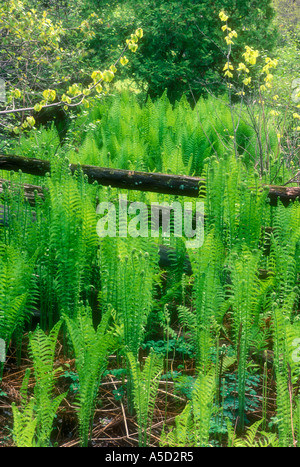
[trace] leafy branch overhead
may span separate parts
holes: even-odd
[[[108,85],[114,78],[117,72],[117,65],[125,66],[128,62],[125,52],[129,50],[133,53],[137,51],[139,39],[143,38],[143,31],[140,27],[126,39],[126,44],[116,60],[107,69],[99,70],[81,69],[80,65],[86,53],[81,47],[95,35],[94,27],[104,22],[94,11],[83,21],[79,22],[71,29],[61,21],[55,21],[49,18],[47,11],[38,11],[32,8],[26,0],[14,0],[10,2],[3,2],[0,8],[0,33],[2,37],[2,47],[0,52],[1,78],[6,82],[6,103],[0,111],[0,116],[5,117],[9,115],[16,116],[14,120],[7,123],[7,128],[17,134],[22,130],[32,128],[35,124],[33,113],[38,113],[43,109],[61,107],[65,110],[82,105],[89,107],[91,99],[100,98],[108,92]],[[71,40],[72,35],[77,35],[77,43],[75,49]],[[70,73],[70,65],[75,66],[74,72]],[[77,82],[78,75],[82,78],[81,82]],[[14,124],[17,117],[17,125]],[[51,82],[52,87],[48,87]]]

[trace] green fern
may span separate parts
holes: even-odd
[[[250,344],[250,335],[257,326],[258,316],[261,310],[261,297],[267,293],[269,284],[266,287],[258,278],[257,272],[261,254],[259,251],[250,252],[245,245],[239,253],[232,253],[229,263],[231,271],[231,277],[232,283],[229,301],[232,307],[233,329],[233,335],[237,353],[238,367],[238,387],[239,409],[239,430],[243,430],[244,424],[245,396],[246,367]]]
[[[269,261],[270,269],[274,270],[275,289],[278,299],[283,303],[285,298],[291,294],[298,285],[297,275],[299,266],[299,250],[300,228],[300,222],[299,218],[300,208],[298,203],[292,206],[286,207],[279,203],[273,217],[273,231],[271,237],[271,248]]]
[[[78,311],[77,315],[72,319],[66,315],[64,317],[71,340],[75,356],[76,368],[79,380],[79,392],[77,402],[77,412],[79,424],[79,428],[80,442],[82,447],[88,446],[89,438],[92,433],[92,427],[95,407],[98,390],[102,375],[106,368],[108,354],[114,344],[114,340],[112,334],[108,331],[108,327],[111,314],[109,310],[102,316],[102,320],[95,331],[90,309],[81,306]]]
[[[143,239],[138,238],[130,239],[109,238],[102,241],[100,260],[100,270],[102,287],[101,298],[101,303],[104,310],[111,305],[116,312],[116,319],[118,324],[122,326],[125,352],[131,352],[137,360],[145,334],[145,331],[149,315],[153,305],[154,277],[157,271],[158,263],[158,249],[150,242],[143,243]],[[133,408],[132,381],[129,377],[127,392],[129,410],[132,414]]]
[[[21,406],[18,408],[15,403],[12,403],[13,418],[14,422],[13,429],[13,435],[14,441],[17,447],[49,447],[51,444],[51,435],[53,426],[53,422],[60,404],[66,396],[66,392],[56,396],[54,395],[55,385],[55,375],[54,362],[57,339],[61,324],[59,321],[53,328],[47,336],[38,326],[34,332],[29,333],[29,354],[33,362],[35,383],[33,395],[29,397],[29,379],[31,370],[27,369],[24,376],[20,391],[21,401]]]
[[[263,431],[258,431],[259,428],[263,420],[259,420],[252,424],[247,430],[243,438],[236,438],[230,423],[228,423],[228,447],[279,447],[278,438],[275,433],[270,433]]]
[[[34,369],[34,374],[36,383],[34,389],[35,412],[37,420],[36,433],[36,447],[45,447],[49,446],[53,422],[58,408],[67,393],[66,392],[54,397],[55,381],[55,374],[57,370],[54,369],[54,364],[55,352],[58,334],[62,323],[59,321],[51,330],[47,336],[39,327],[29,335],[29,354],[33,361]]]
[[[8,346],[10,341],[14,336],[19,342],[23,333],[25,323],[29,321],[31,317],[31,309],[35,304],[36,297],[33,273],[36,261],[37,253],[31,259],[23,252],[18,249],[11,246],[4,246],[0,251],[0,338],[4,340]],[[33,294],[28,294],[31,288]],[[1,369],[0,371],[0,380],[1,378]],[[2,368],[1,362],[0,367]]]
[[[273,328],[274,350],[274,361],[276,380],[276,396],[279,442],[279,447],[285,447],[292,446],[295,440],[293,421],[293,380],[295,375],[289,363],[290,343],[293,342],[295,335],[289,325],[289,321],[285,312],[284,313],[285,306],[281,307],[275,301],[273,311]],[[299,376],[298,364],[292,366],[297,372]],[[284,305],[290,305],[291,301],[287,300]],[[291,298],[295,299],[295,296]]]
[[[21,409],[18,409],[14,401],[11,406],[13,415],[13,437],[14,443],[16,447],[36,447],[35,436],[37,424],[37,419],[35,416],[35,401],[32,397],[29,402]]]
[[[188,402],[182,413],[177,416],[175,420],[175,428],[168,433],[163,430],[160,441],[160,446],[179,447],[209,447],[209,437],[210,423],[213,411],[213,405],[215,390],[215,374],[212,369],[205,375],[200,373],[197,378],[194,385],[191,401]]]
[[[133,403],[136,411],[139,430],[139,447],[148,446],[150,441],[152,420],[159,382],[159,378],[163,369],[163,359],[151,350],[150,355],[146,358],[143,370],[141,370],[140,366],[133,354],[129,352],[127,354],[127,358],[130,365],[130,372],[133,384]]]
[[[186,307],[178,306],[178,311],[181,324],[187,327],[190,332],[196,350],[197,366],[200,372],[206,373],[211,365],[211,347],[215,338],[213,322],[221,322],[223,315],[223,310],[225,306],[225,297],[221,281],[221,278],[224,259],[224,250],[222,244],[215,234],[214,230],[206,232],[203,246],[196,252],[192,252],[190,256],[195,279],[193,287],[193,296],[194,310],[190,310]]]

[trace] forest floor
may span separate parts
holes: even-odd
[[[138,447],[138,428],[135,417],[128,414],[125,397],[122,397],[126,382],[108,371],[99,388],[99,401],[95,411],[92,439],[89,447]],[[54,421],[51,442],[53,447],[79,447],[78,425],[75,406],[76,394],[76,379],[75,360],[66,358],[63,354],[63,346],[59,345],[55,366],[57,368],[55,390],[57,394],[68,391],[67,397],[63,401],[59,408]],[[24,349],[18,366],[16,352],[9,350],[4,369],[2,382],[0,386],[0,447],[9,447],[13,446],[12,430],[13,420],[11,405],[14,401],[18,407],[21,401],[20,390],[25,372],[27,368],[32,368],[32,363]],[[152,421],[150,446],[159,446],[161,432],[164,426],[173,424],[176,416],[182,411],[188,399],[183,395],[174,391],[174,383],[170,381],[161,381],[159,388]],[[267,419],[275,415],[275,388],[269,387]],[[256,411],[252,411],[247,416],[250,424],[262,418],[261,407]],[[185,365],[184,373],[193,376],[195,372],[194,362],[191,358]],[[117,368],[115,357],[111,355],[108,368]],[[33,390],[35,382],[32,372],[29,382],[29,393]],[[262,383],[256,389],[256,397],[261,399],[262,393]],[[227,436],[223,436],[220,446],[227,446]],[[176,368],[176,362],[172,362]]]
[[[129,415],[120,397],[124,382],[109,374],[101,382],[99,393],[99,401],[95,411],[92,440],[89,447],[138,447],[138,427],[134,416]],[[57,394],[68,391],[67,397],[63,401],[59,408],[54,422],[51,440],[52,445],[56,447],[79,447],[78,426],[75,403],[76,395],[76,379],[75,360],[64,358],[62,345],[54,365],[57,369],[55,390]],[[15,352],[8,352],[3,374],[2,382],[0,386],[0,447],[8,447],[13,446],[12,432],[13,418],[11,406],[13,401],[17,406],[21,404],[20,390],[26,369],[32,368],[32,363],[26,355],[22,355],[21,360],[17,366]],[[172,423],[179,412],[183,409],[187,399],[172,392],[172,388],[167,390],[163,382],[159,389],[152,421],[151,436],[151,446],[158,446],[162,429],[165,422]],[[35,382],[32,372],[28,387],[29,392],[33,390]],[[166,394],[168,398],[167,413],[165,413]],[[113,355],[110,362],[112,367],[115,366]],[[172,386],[172,382],[168,382],[168,386]]]

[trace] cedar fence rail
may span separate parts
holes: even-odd
[[[80,169],[87,177],[89,183],[97,182],[101,185],[124,189],[152,192],[198,198],[201,188],[205,188],[205,179],[191,176],[174,175],[146,172],[132,171],[86,165],[74,164],[69,164],[70,172],[74,173]],[[21,170],[24,173],[39,176],[44,176],[51,173],[51,166],[50,161],[24,157],[13,155],[0,155],[0,170],[4,170],[17,172]],[[277,206],[278,198],[286,206],[291,202],[296,201],[300,196],[300,187],[296,187],[276,186],[272,185],[270,186],[262,186],[260,190],[268,190],[268,197],[272,206]],[[45,189],[41,186],[28,184],[22,184],[24,196],[31,206],[35,205],[37,197],[43,200],[44,198]],[[160,264],[161,268],[169,265],[168,253],[171,248],[161,245],[159,246]],[[9,188],[11,182],[0,178],[0,196],[5,190],[5,186]],[[185,261],[185,269],[187,276],[192,274],[191,265],[187,254]],[[259,278],[266,279],[269,273],[265,270],[259,270]]]
[[[116,188],[182,196],[198,198],[201,188],[205,188],[205,179],[197,177],[179,175],[134,171],[100,167],[88,165],[73,164],[69,164],[70,173],[74,173],[80,169],[87,177],[88,183],[97,183],[104,186],[110,186]],[[51,165],[50,161],[19,156],[13,155],[0,155],[0,170],[14,171],[39,176],[44,176],[51,173]],[[262,185],[260,190],[268,190],[268,197],[272,206],[276,206],[278,199],[286,206],[290,203],[300,198],[300,187],[293,187],[268,185]],[[42,187],[24,184],[24,196],[30,203],[34,205],[35,193],[43,199],[43,191]],[[10,183],[0,178],[0,193],[3,192],[3,183]]]

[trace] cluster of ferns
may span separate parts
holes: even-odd
[[[29,371],[25,376],[21,391],[22,401],[19,407],[13,404],[14,441],[17,446],[46,446],[50,444],[54,417],[66,394],[55,394],[55,356],[57,339],[62,340],[66,354],[75,356],[79,385],[76,406],[81,446],[87,446],[92,436],[93,417],[100,385],[113,353],[127,368],[127,410],[138,419],[140,446],[150,444],[151,426],[160,379],[166,367],[164,356],[151,350],[143,363],[140,358],[140,350],[148,335],[154,335],[157,325],[165,336],[176,336],[180,329],[185,329],[195,353],[195,379],[191,397],[171,428],[163,427],[160,444],[164,446],[209,446],[211,442],[210,422],[222,408],[220,393],[222,376],[228,372],[236,373],[238,405],[237,426],[228,425],[228,440],[233,445],[239,445],[232,430],[243,433],[246,423],[246,376],[253,357],[267,351],[273,351],[273,376],[276,386],[276,428],[274,433],[261,432],[262,445],[267,439],[271,445],[291,446],[300,439],[300,408],[298,396],[300,370],[295,344],[300,335],[300,323],[298,318],[300,251],[300,203],[271,207],[251,160],[255,160],[255,145],[247,126],[239,126],[241,158],[230,155],[224,142],[231,123],[225,107],[222,121],[211,121],[212,102],[201,102],[192,110],[183,99],[172,108],[166,98],[140,106],[136,98],[124,95],[115,99],[108,108],[105,103],[75,121],[72,128],[79,147],[75,153],[66,143],[65,152],[56,150],[55,128],[39,131],[34,146],[33,135],[23,139],[19,151],[34,147],[33,155],[40,157],[45,147],[51,163],[51,175],[41,178],[19,174],[8,174],[12,185],[0,195],[4,221],[0,229],[0,337],[8,345],[15,346],[20,359],[23,336],[29,332],[29,353],[33,363],[34,390],[28,388]],[[154,201],[171,203],[175,197],[150,193],[130,192],[88,184],[80,169],[72,176],[68,170],[68,161],[115,167],[200,175],[207,181],[198,198],[204,203],[205,216],[203,245],[199,248],[186,248],[185,238],[167,237],[97,237],[97,202],[117,200],[119,194],[126,193],[129,199],[149,204]],[[43,185],[45,197],[32,207],[22,199],[22,184],[26,182]],[[170,264],[166,271],[161,271],[159,253],[162,243],[170,249]],[[229,357],[219,343],[225,340],[234,352]],[[193,273],[187,278],[184,263],[187,257]],[[254,444],[253,429],[247,433]],[[83,124],[85,129],[84,136],[79,131]],[[216,136],[222,134],[222,144]],[[183,196],[175,200],[184,203]]]

